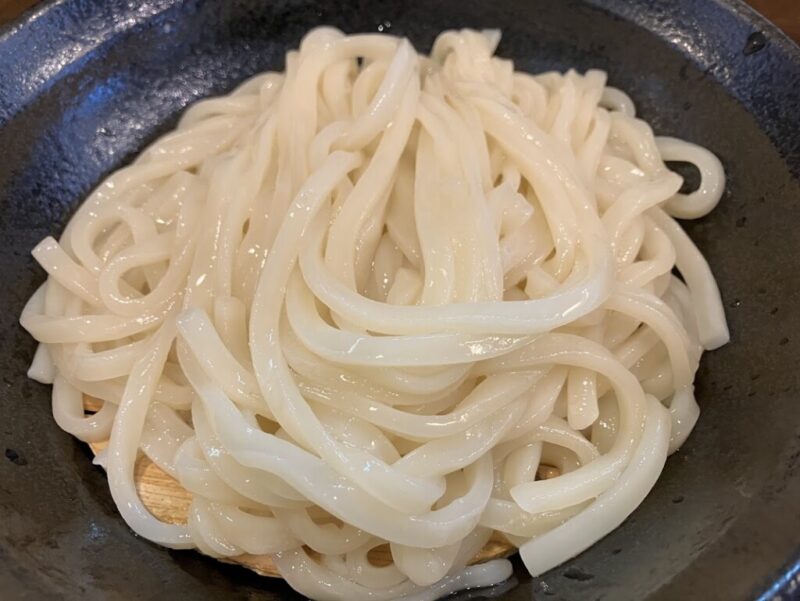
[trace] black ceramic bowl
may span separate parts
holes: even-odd
[[[348,32],[386,31],[407,37],[426,50],[439,30],[456,27],[501,27],[504,35],[498,52],[526,70],[598,67],[607,70],[612,84],[628,91],[657,132],[699,142],[721,157],[729,177],[726,193],[716,212],[686,228],[710,260],[724,297],[733,336],[731,344],[705,356],[696,386],[703,416],[686,445],[672,457],[652,493],[624,525],[583,554],[537,580],[518,569],[512,582],[490,592],[469,593],[465,596],[504,595],[509,599],[767,599],[796,589],[800,540],[800,312],[800,49],[737,0],[576,0],[296,1],[61,0],[43,6],[0,34],[0,300],[0,354],[3,364],[0,433],[6,459],[0,459],[0,599],[268,599],[297,598],[285,584],[187,552],[170,552],[134,536],[116,513],[103,472],[92,466],[87,448],[59,430],[50,416],[49,389],[25,379],[35,344],[16,323],[23,304],[44,276],[28,252],[44,235],[61,229],[77,204],[109,172],[123,165],[157,136],[173,127],[182,109],[198,98],[228,91],[245,78],[263,69],[282,69],[283,56],[311,26],[330,23]]]

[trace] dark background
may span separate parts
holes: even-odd
[[[749,4],[774,23],[796,41],[800,44],[800,0],[747,0]],[[27,8],[37,4],[39,0],[0,0],[0,25],[13,19]]]
[[[796,42],[800,43],[800,0],[746,0],[750,5],[774,23],[791,37]],[[0,25],[12,20],[28,8],[38,3],[38,0],[0,0]]]

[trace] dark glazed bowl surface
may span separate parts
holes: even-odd
[[[92,465],[88,449],[57,428],[50,415],[49,389],[25,378],[35,344],[16,322],[26,300],[45,277],[28,252],[44,235],[60,231],[76,206],[105,175],[125,164],[151,140],[173,127],[182,109],[198,98],[223,93],[257,71],[283,68],[283,56],[310,27],[327,23],[351,32],[383,30],[410,38],[420,49],[427,49],[439,30],[456,27],[500,27],[504,36],[498,51],[526,71],[598,67],[608,71],[611,84],[630,92],[641,114],[660,134],[675,135],[707,146],[723,160],[729,182],[721,205],[708,217],[686,226],[710,262],[723,292],[733,338],[731,344],[705,356],[696,384],[702,419],[684,447],[671,458],[653,492],[624,525],[586,552],[540,579],[530,579],[518,563],[513,581],[496,589],[462,594],[463,598],[598,600],[659,599],[741,600],[796,591],[800,540],[800,234],[800,50],[737,0],[493,0],[342,0],[122,1],[63,0],[49,3],[0,34],[0,317],[0,354],[3,364],[0,435],[6,458],[0,458],[0,599],[247,599],[252,601],[299,598],[282,582],[259,577],[190,552],[169,552],[132,535],[116,512],[102,471]]]

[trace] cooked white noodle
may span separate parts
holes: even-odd
[[[127,523],[140,535],[171,548],[194,548],[216,557],[268,553],[291,586],[314,599],[432,599],[460,588],[493,584],[510,576],[508,561],[465,567],[493,534],[520,547],[523,561],[535,576],[577,554],[621,523],[649,492],[670,453],[686,439],[698,416],[692,384],[701,353],[729,340],[719,292],[706,262],[673,217],[698,218],[715,207],[725,185],[721,163],[707,150],[673,138],[655,138],[625,93],[607,86],[601,71],[531,74],[514,71],[510,61],[494,57],[499,31],[441,33],[429,57],[418,55],[406,40],[383,35],[353,35],[320,27],[286,57],[287,72],[257,75],[228,96],[199,102],[185,113],[176,131],[157,140],[133,164],[114,173],[82,204],[59,241],[47,237],[33,252],[49,277],[22,312],[21,323],[40,343],[29,376],[53,385],[53,414],[59,426],[85,441],[110,441],[103,457],[114,499]],[[164,524],[149,512],[135,490],[134,464],[142,451],[193,495],[187,524]],[[681,180],[663,161],[694,162],[702,176],[698,191],[680,195]],[[367,559],[370,550],[389,543],[394,563],[378,568]],[[97,414],[84,415],[85,394],[103,403]],[[542,481],[536,471],[546,467],[558,475]]]

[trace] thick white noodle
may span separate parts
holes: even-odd
[[[691,143],[654,135],[625,93],[607,86],[604,72],[525,74],[494,54],[500,32],[451,31],[440,34],[429,57],[417,54],[408,41],[385,35],[352,35],[323,27],[310,32],[286,60],[286,72],[257,75],[227,96],[199,102],[185,113],[178,127],[100,185],[76,212],[59,241],[49,236],[32,251],[49,276],[24,309],[20,322],[40,343],[28,376],[53,386],[53,414],[59,426],[84,441],[110,441],[101,457],[120,514],[138,534],[172,548],[195,548],[216,558],[268,553],[290,586],[315,599],[434,599],[462,588],[488,586],[510,577],[506,560],[467,567],[492,535],[520,548],[525,564],[535,576],[579,553],[621,523],[648,494],[670,453],[683,443],[700,415],[692,388],[701,353],[729,340],[720,294],[707,263],[673,217],[696,218],[713,209],[724,191],[724,172],[715,155]],[[133,467],[142,452],[193,495],[186,524],[161,523],[137,495]],[[681,178],[667,169],[665,161],[692,162],[702,174],[698,191],[680,195]],[[369,556],[379,546],[392,553],[393,563],[378,568]],[[102,407],[90,416],[82,408],[87,395]]]

